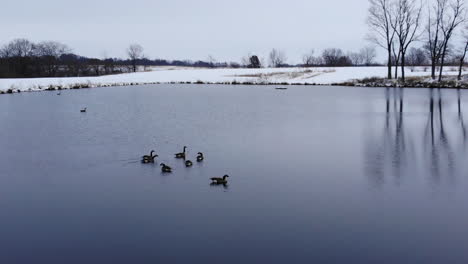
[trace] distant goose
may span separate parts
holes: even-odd
[[[86,107],[82,109],[79,111],[83,113],[87,112],[87,108]]]
[[[175,158],[181,159],[185,159],[186,155],[186,151],[187,147],[185,146],[184,145],[183,152],[179,153],[177,153],[175,154]]]
[[[144,155],[142,158],[142,163],[154,163],[154,160],[157,156],[158,158],[158,155],[154,155],[152,154],[156,152],[153,149],[150,153],[150,155]]]
[[[172,168],[163,163],[161,163],[161,166],[160,164],[162,172],[169,173],[173,172],[172,171]]]
[[[187,167],[191,167],[193,165],[192,161],[188,160],[186,161],[185,162],[185,166]]]
[[[204,160],[204,156],[203,153],[199,152],[198,151],[197,162],[200,162]]]
[[[212,183],[219,184],[226,184],[228,182],[227,179],[229,177],[228,175],[224,175],[223,178],[211,178],[212,182]]]
[[[61,92],[60,92],[58,93],[57,94],[57,95],[61,95]]]

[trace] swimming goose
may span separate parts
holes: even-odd
[[[183,151],[182,153],[177,153],[175,154],[175,158],[181,159],[185,159],[186,154],[186,150],[187,148],[188,147],[184,146]]]
[[[187,167],[191,167],[193,165],[192,161],[188,160],[186,161],[185,162],[185,166]]]
[[[172,172],[172,168],[163,163],[161,163],[161,166],[160,164],[162,172],[166,173],[170,173]]]
[[[79,111],[83,113],[86,112],[87,110],[87,108],[86,107],[82,109]]]
[[[199,152],[198,151],[197,162],[200,162],[204,160],[204,156],[203,153]]]
[[[215,178],[217,177],[211,178],[212,182],[212,183],[219,184],[226,184],[228,182],[227,179],[229,177],[228,175],[224,175],[223,178]]]
[[[154,155],[152,154],[156,151],[152,150],[150,153],[150,155],[144,155],[142,158],[142,163],[154,163],[154,159],[157,157],[158,157],[158,155]]]

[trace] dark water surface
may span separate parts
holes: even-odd
[[[204,86],[158,85],[65,91],[58,97],[55,92],[28,93],[0,96],[0,263],[284,263],[468,263],[468,164],[465,99],[468,94],[461,91],[461,114],[457,113],[457,90],[405,89],[318,87],[291,87],[285,92],[266,86]],[[199,150],[205,153],[206,161],[187,170],[179,160],[173,159],[172,154],[180,151],[186,144],[192,160]],[[155,148],[160,157],[158,161],[173,166],[174,174],[162,174],[158,165],[142,165],[137,158]],[[231,175],[228,187],[210,185],[209,178],[227,174]],[[86,106],[89,112],[80,114],[79,109]],[[433,99],[433,112],[431,116],[431,95]]]

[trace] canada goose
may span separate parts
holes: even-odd
[[[166,173],[170,173],[172,172],[172,168],[163,163],[161,163],[161,166],[160,164],[162,172]]]
[[[218,184],[226,184],[228,182],[227,179],[229,177],[228,175],[224,175],[223,178],[215,178],[217,177],[211,178],[211,179],[213,183]]]
[[[83,113],[86,112],[87,110],[87,108],[86,107],[82,109],[79,111]]]
[[[188,160],[186,161],[185,162],[185,166],[187,167],[191,167],[193,165],[192,161]]]
[[[150,155],[144,155],[142,158],[142,163],[154,163],[154,159],[157,157],[158,157],[158,155],[154,155],[152,154],[156,151],[152,150],[150,153]]]
[[[178,153],[175,154],[175,158],[181,159],[185,159],[186,154],[186,150],[187,148],[188,147],[184,146],[183,151],[184,152]]]
[[[204,156],[203,153],[199,152],[198,151],[197,162],[200,162],[204,160]]]

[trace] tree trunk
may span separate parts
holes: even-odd
[[[398,79],[398,68],[399,66],[398,61],[396,61],[395,66],[395,76],[394,76],[397,81]]]
[[[439,75],[438,82],[441,82],[442,80],[443,71],[444,57],[443,59],[442,57],[439,71]]]
[[[442,80],[443,71],[444,57],[443,59],[442,57],[439,71],[439,75],[438,82],[441,82]]]
[[[459,72],[458,76],[458,80],[461,80],[463,67],[464,66],[464,62],[466,55],[468,47],[468,41],[465,46],[465,47],[462,57],[460,59]]]
[[[401,65],[402,79],[403,84],[405,81],[405,53],[402,53],[401,61]]]
[[[458,80],[461,81],[461,77],[463,69],[464,60],[460,60],[460,67],[458,69]]]
[[[447,49],[446,45],[445,47],[442,54],[440,63],[439,80],[437,81],[441,82],[442,80],[443,74],[443,70],[445,59]]]
[[[388,71],[388,79],[392,79],[392,57],[391,46],[389,46],[388,49],[388,65],[387,63]]]
[[[460,81],[462,78],[462,72],[464,63],[464,59],[463,59],[461,60],[460,61],[459,69],[458,80]]]

